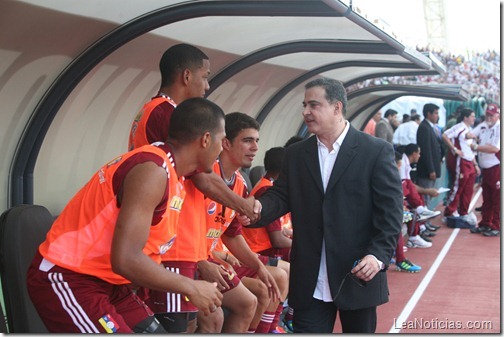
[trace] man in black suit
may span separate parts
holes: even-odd
[[[436,124],[439,118],[439,106],[431,103],[426,103],[423,108],[423,113],[424,119],[420,124],[417,131],[417,143],[422,151],[422,155],[417,164],[417,184],[424,188],[433,188],[437,178],[439,178],[441,174],[441,162],[443,155],[442,141],[437,132],[437,128]],[[424,194],[425,203],[429,207],[430,196]]]
[[[303,117],[309,131],[314,135],[287,148],[282,171],[275,183],[259,200],[262,205],[261,220],[252,227],[263,226],[290,211],[292,216],[293,233],[289,295],[289,305],[294,308],[294,332],[332,333],[338,309],[344,332],[374,332],[376,328],[376,306],[387,302],[389,294],[385,270],[392,256],[401,227],[403,212],[403,198],[401,182],[394,160],[394,151],[391,144],[356,130],[345,118],[347,99],[345,89],[339,81],[322,78],[306,83]]]

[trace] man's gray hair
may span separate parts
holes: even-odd
[[[324,78],[318,78],[309,82],[305,84],[305,90],[314,87],[319,86],[324,88],[326,93],[325,97],[329,103],[334,103],[339,100],[343,106],[342,112],[345,116],[348,102],[347,101],[347,95],[346,90],[341,81],[322,77]]]

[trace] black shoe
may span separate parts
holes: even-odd
[[[481,212],[482,210],[482,206],[475,208],[475,211]]]
[[[484,225],[483,226],[475,227],[470,229],[470,232],[473,233],[484,233],[492,231],[490,230],[492,229],[488,226]]]
[[[485,232],[484,231],[483,236],[491,237],[494,236],[498,236],[500,235],[500,231],[498,230],[491,230],[489,231]]]
[[[429,231],[434,232],[441,228],[441,226],[437,226],[432,224],[433,223],[427,222],[424,224]]]
[[[430,231],[430,230],[427,229],[423,231],[422,234],[428,237],[432,237],[436,235],[436,233]]]
[[[432,242],[432,241],[428,236],[424,234],[425,230],[424,232],[420,234],[420,236],[424,241],[428,242]]]

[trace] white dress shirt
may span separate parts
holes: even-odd
[[[329,149],[317,138],[318,151],[319,159],[319,163],[324,190],[325,192],[329,180],[341,146],[348,132],[350,125],[348,121],[345,121],[346,125],[342,133],[333,144],[333,149],[329,153]],[[333,302],[333,297],[330,290],[327,270],[325,244],[325,239],[323,238],[320,264],[317,284],[312,297],[325,302]],[[370,254],[369,256],[373,257],[377,262],[381,270],[385,267],[384,263],[376,258],[375,256]]]
[[[338,154],[342,143],[349,130],[349,122],[345,121],[346,125],[342,133],[333,144],[333,149],[329,153],[329,149],[317,138],[319,162],[324,190],[325,191]],[[332,302],[333,298],[330,291],[327,271],[325,247],[325,240],[323,239],[321,256],[321,260],[319,268],[319,273],[316,287],[313,296],[314,298],[328,302]]]
[[[411,143],[417,144],[416,136],[419,125],[416,121],[408,121],[408,122],[400,124],[394,132],[393,137],[393,144],[402,145],[407,145]]]

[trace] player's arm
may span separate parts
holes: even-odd
[[[278,230],[274,231],[268,232],[269,238],[273,248],[291,248],[292,244],[292,239],[288,237],[285,236],[282,232],[282,230]]]
[[[208,314],[214,305],[221,306],[222,294],[217,290],[216,285],[205,281],[196,281],[180,275],[167,271],[143,253],[143,249],[149,236],[152,218],[154,211],[163,198],[167,183],[167,177],[165,169],[161,168],[153,162],[145,162],[134,167],[127,173],[123,185],[121,199],[121,206],[113,236],[111,254],[111,263],[113,271],[123,276],[134,284],[155,290],[180,293],[187,296],[193,304]]]
[[[215,172],[207,173],[202,172],[192,175],[191,179],[196,187],[209,198],[244,215],[245,215],[253,221],[258,218],[258,214],[254,212],[254,197],[243,198],[232,191]]]

